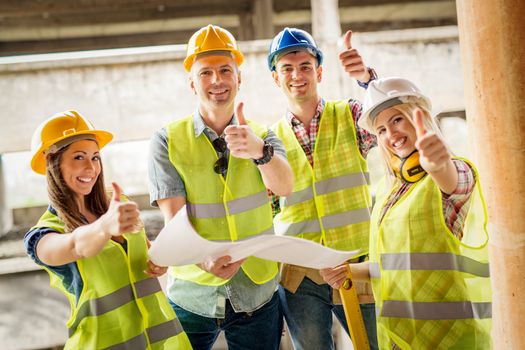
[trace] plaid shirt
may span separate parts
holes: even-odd
[[[313,166],[313,154],[318,131],[321,119],[321,116],[325,106],[325,101],[321,98],[316,109],[315,114],[311,121],[309,130],[307,130],[304,124],[288,110],[286,114],[286,119],[291,126],[295,134],[297,139],[304,151],[310,164]],[[376,137],[365,130],[360,128],[357,124],[362,112],[362,107],[361,103],[353,99],[348,99],[349,106],[353,119],[357,134],[358,145],[362,156],[366,159],[368,152],[377,145]],[[277,215],[280,211],[279,197],[270,193],[272,197],[272,202],[273,216]]]
[[[445,220],[447,226],[458,239],[462,239],[464,223],[468,208],[466,205],[475,186],[475,180],[471,167],[465,162],[454,158],[453,162],[458,172],[458,184],[453,193],[447,194],[443,193],[443,213]],[[410,188],[412,184],[404,182],[399,187],[390,197],[381,212],[380,220],[381,222],[386,213]]]

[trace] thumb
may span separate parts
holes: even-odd
[[[351,49],[352,47],[351,42],[352,32],[353,31],[349,30],[345,33],[344,42],[344,44],[346,49]]]
[[[122,194],[122,190],[120,187],[116,182],[112,182],[112,185],[114,192],[113,191],[112,201],[120,202],[121,194]]]
[[[416,134],[418,139],[422,137],[426,134],[426,130],[423,121],[423,111],[422,113],[421,109],[417,109],[415,113],[415,121],[414,119],[415,124]]]
[[[236,114],[238,122],[238,125],[246,125],[246,121],[244,116],[243,109],[244,104],[243,102],[239,102],[237,105],[236,110]]]

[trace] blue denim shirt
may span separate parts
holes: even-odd
[[[279,275],[275,276],[271,281],[261,285],[257,285],[247,277],[240,268],[236,275],[223,286],[210,286],[202,285],[189,281],[177,279],[170,275],[168,277],[168,297],[179,306],[186,310],[202,316],[214,318],[224,318],[226,301],[228,298],[235,312],[251,312],[257,310],[271,299],[278,285]],[[151,139],[148,169],[149,175],[150,201],[153,206],[157,206],[157,200],[171,197],[180,196],[186,197],[185,186],[178,172],[169,159],[168,148],[168,139],[166,129],[164,128],[155,133]],[[199,137],[204,132],[211,142],[219,137],[211,128],[207,127],[198,110],[193,116],[194,120],[195,137]],[[264,140],[273,145],[275,154],[286,157],[286,152],[282,143],[272,131],[270,129]],[[238,123],[233,115],[230,125]]]

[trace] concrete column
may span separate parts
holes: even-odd
[[[254,27],[252,19],[253,15],[249,12],[243,12],[239,14],[239,21],[238,34],[236,38],[239,41],[245,41],[254,40],[255,36],[254,31]]]
[[[255,39],[269,39],[274,36],[273,19],[273,5],[272,0],[255,0],[253,3],[253,22],[255,37]]]
[[[321,42],[328,41],[336,41],[341,35],[341,28],[338,4],[338,0],[311,0],[312,24],[312,35]]]
[[[6,234],[8,230],[12,228],[12,219],[11,210],[8,208],[6,200],[7,191],[6,191],[4,178],[2,157],[0,153],[0,238]]]
[[[525,307],[525,201],[525,33],[522,26],[525,15],[525,2],[521,0],[457,0],[457,8],[464,79],[467,118],[470,134],[470,144],[479,170],[489,214],[490,256],[493,297],[493,327],[492,336],[495,349],[525,349],[525,339],[523,335]]]
[[[311,0],[312,34],[317,43],[320,47],[324,55],[323,68],[323,80],[320,88],[321,96],[327,99],[337,99],[342,98],[343,93],[339,61],[338,56],[340,50],[337,46],[337,41],[341,36],[341,29],[338,4],[338,0]]]

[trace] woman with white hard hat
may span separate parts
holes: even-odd
[[[471,161],[452,156],[430,114],[431,102],[412,81],[401,78],[383,78],[369,83],[359,125],[377,136],[381,153],[387,168],[386,178],[379,187],[371,219],[370,262],[342,266],[335,270],[323,270],[322,275],[328,283],[336,285],[345,279],[349,267],[354,279],[371,280],[378,313],[377,323],[378,339],[381,349],[397,348],[406,349],[486,349],[491,347],[490,331],[491,325],[491,293],[487,247],[488,239],[486,228],[487,218],[477,172]]]
[[[113,137],[111,133],[96,129],[76,111],[67,111],[55,115],[41,123],[33,135],[31,168],[37,173],[46,175],[50,205],[37,224],[26,233],[24,241],[28,253],[32,259],[49,273],[52,286],[60,290],[69,300],[72,311],[67,324],[69,336],[64,349],[100,349],[104,348],[141,349],[191,349],[188,339],[161,289],[157,277],[165,272],[166,268],[157,266],[149,261],[147,255],[148,243],[136,203],[122,198],[120,187],[114,182],[111,198],[105,192],[100,151]]]

